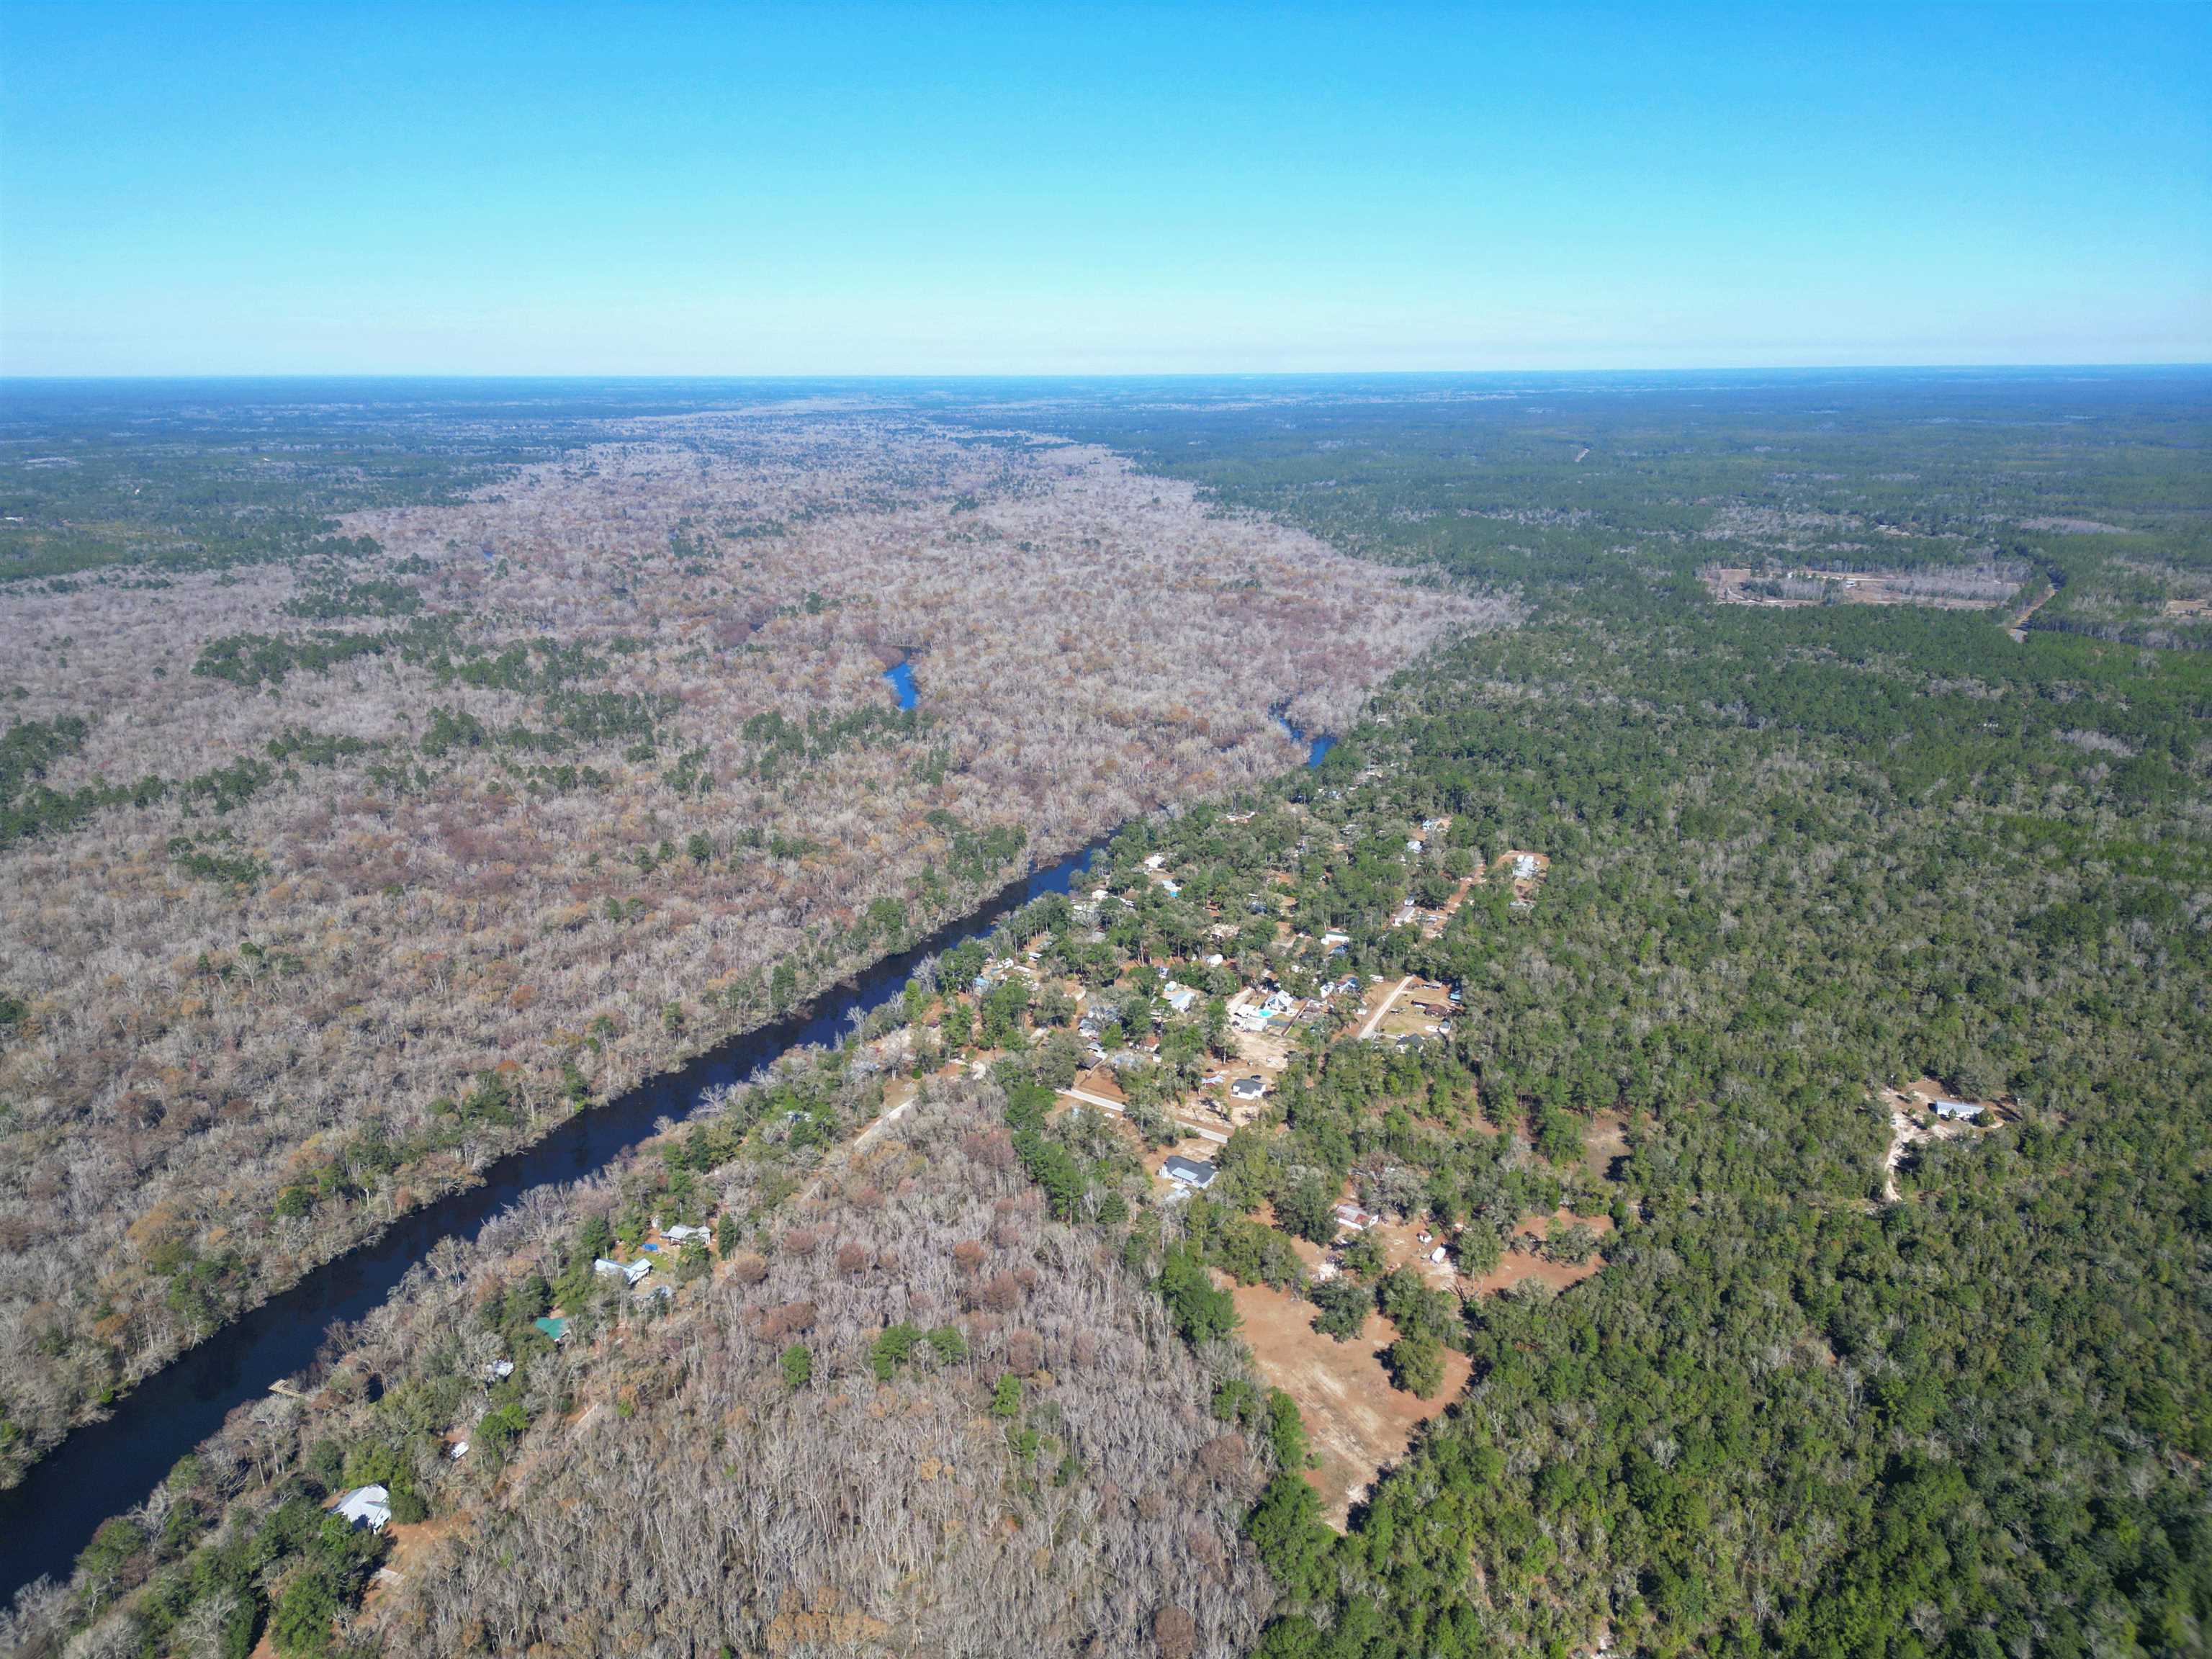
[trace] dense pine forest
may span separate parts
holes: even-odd
[[[1338,1047],[1286,1093],[1289,1127],[1341,1164],[1413,1163],[1440,1218],[1459,1210],[1504,1128],[1547,1146],[1554,1122],[1618,1109],[1632,1126],[1605,1273],[1554,1299],[1471,1302],[1452,1337],[1476,1362],[1469,1395],[1337,1540],[1297,1485],[1278,1482],[1251,1527],[1289,1601],[1261,1646],[1267,1655],[1437,1655],[1587,1649],[1955,1656],[2202,1651],[2212,1590],[2203,1461],[2212,1454],[2212,1088],[2206,787],[2212,665],[2202,653],[2106,641],[2064,611],[2015,643],[1992,613],[1838,604],[1769,609],[1709,604],[1693,568],[1743,538],[1741,558],[1893,568],[2017,556],[2071,592],[2209,578],[2202,383],[1897,388],[1846,378],[1814,386],[1550,399],[1551,406],[1197,414],[1133,434],[1155,463],[1369,553],[1525,591],[1533,624],[1454,650],[1403,681],[1291,796],[1397,822],[1449,812],[1467,846],[1541,848],[1554,861],[1540,904],[1471,906],[1433,943],[1398,933],[1371,964],[1460,981],[1471,1014],[1450,1040],[1384,1073]],[[1925,1151],[1882,1202],[1887,1117],[1875,1091],[1926,1073],[1960,1093],[2016,1102],[2015,1121]],[[1182,860],[1261,868],[1267,852],[1200,815],[1173,832]]]

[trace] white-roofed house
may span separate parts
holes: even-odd
[[[355,1530],[365,1529],[380,1534],[391,1520],[390,1494],[387,1488],[381,1484],[362,1486],[343,1494],[332,1507],[331,1512]]]

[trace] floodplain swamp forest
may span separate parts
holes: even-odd
[[[1506,614],[1501,603],[1431,593],[1268,522],[1208,516],[1187,486],[1140,481],[1104,453],[1015,435],[956,439],[893,419],[651,416],[453,498],[420,501],[407,409],[374,434],[400,451],[382,494],[357,483],[351,441],[307,419],[289,445],[216,422],[117,456],[105,439],[33,442],[21,474],[58,498],[19,520],[19,568],[56,573],[11,583],[0,945],[10,963],[1,1228],[27,1267],[0,1297],[6,1459],[15,1462],[252,1300],[573,1110],[919,938],[1015,875],[1170,801],[1264,777],[1295,753],[1271,708],[1328,726],[1444,629]],[[149,487],[188,504],[194,465],[222,480],[260,461],[347,510],[286,540],[251,495],[211,529],[171,505],[144,525],[91,520]],[[915,662],[927,701],[902,711],[882,671]]]
[[[428,1262],[384,1311],[334,1335],[306,1400],[271,1398],[101,1532],[72,1581],[33,1589],[7,1633],[26,1652],[1255,1652],[1281,1655],[2200,1652],[2212,1616],[2212,1031],[2207,1031],[2209,711],[2198,605],[2211,583],[2206,382],[2183,372],[1139,384],[912,394],[823,427],[771,410],[597,412],[449,457],[270,556],[166,570],[149,539],[100,563],[82,533],[24,535],[7,607],[38,670],[11,708],[9,812],[44,814],[3,853],[40,890],[9,923],[6,1125],[14,1216],[63,1195],[101,1245],[94,1272],[154,1284],[388,1188],[302,1180],[359,1131],[334,1099],[259,1129],[264,1208],[135,1231],[100,1161],[185,1157],[125,1108],[163,1086],[151,1067],[102,1080],[201,998],[209,1033],[177,1050],[219,1059],[252,1052],[268,956],[366,927],[399,882],[407,926],[518,932],[550,902],[761,906],[817,972],[881,896],[915,905],[962,843],[996,828],[990,872],[1084,826],[1129,825],[1097,878],[962,949],[836,1050],[796,1057],[636,1158]],[[1340,1526],[1312,1479],[1316,1427],[1240,1336],[1231,1290],[1261,1283],[1305,1298],[1329,1338],[1384,1319],[1395,1334],[1373,1386],[1447,1401]],[[469,1012],[495,1051],[502,1030],[532,1032],[540,1091],[557,1086],[515,988],[558,998],[586,1088],[617,1086],[654,1051],[634,1034],[675,1001],[695,1023],[709,924],[676,930],[665,955],[599,945]],[[764,762],[910,654],[939,725],[838,748],[913,826],[905,848]],[[1224,1065],[1221,1004],[1263,989],[1310,1009],[1194,1195],[1152,1172]],[[1433,1035],[1359,1036],[1328,984],[1450,986]],[[1884,1091],[1923,1078],[1986,1109],[1966,1132],[1917,1140],[1892,1169]],[[121,1303],[76,1312],[65,1291],[12,1305],[31,1353],[81,1364]],[[396,1129],[495,1124],[503,1090],[472,1049]],[[179,915],[238,935],[138,990],[109,937],[150,977],[183,947],[131,883],[219,895]],[[146,766],[132,712],[161,697],[146,640],[211,664]],[[1447,1271],[1411,1273],[1338,1225],[1335,1205],[1441,1239]],[[320,1507],[372,1480],[395,1494],[390,1536],[332,1533]],[[1057,1093],[1098,1050],[1129,1080],[1120,1121]],[[591,1265],[697,1220],[639,1293]],[[813,832],[819,884],[788,886],[784,856],[714,836]],[[33,520],[52,441],[10,446],[10,516]],[[1602,1262],[1565,1284],[1484,1274],[1516,1251]],[[326,872],[335,853],[434,866],[349,884]],[[703,796],[727,816],[690,861],[673,829]],[[239,927],[279,885],[297,907],[281,941]],[[1340,739],[1304,770],[1268,711]],[[1497,873],[1508,849],[1547,861],[1525,895]],[[1532,1235],[1530,1215],[1603,1216],[1602,1231]],[[1067,802],[1112,755],[1101,819]],[[314,1024],[289,1012],[285,1069],[307,1063]],[[649,735],[563,725],[571,699]],[[1855,604],[1838,579],[1875,576],[1903,603]],[[610,781],[554,790],[530,769],[598,769]],[[747,1491],[774,1492],[785,1529],[763,1535]],[[1777,604],[1717,602],[1712,571]],[[1024,763],[982,773],[1017,725]]]

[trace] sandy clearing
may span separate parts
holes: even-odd
[[[1312,1329],[1313,1304],[1285,1291],[1255,1285],[1234,1287],[1233,1296],[1243,1325],[1240,1332],[1267,1382],[1285,1390],[1298,1404],[1318,1464],[1305,1474],[1322,1498],[1325,1520],[1341,1531],[1352,1506],[1366,1494],[1380,1471],[1404,1456],[1423,1424],[1439,1415],[1462,1393],[1472,1370],[1465,1356],[1447,1351],[1444,1382],[1434,1399],[1425,1401],[1393,1387],[1379,1357],[1398,1336],[1395,1328],[1378,1314],[1370,1314],[1358,1334],[1341,1344]]]

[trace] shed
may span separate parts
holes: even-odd
[[[1203,1190],[1212,1183],[1218,1173],[1216,1166],[1211,1163],[1190,1159],[1176,1154],[1164,1160],[1161,1172],[1163,1176],[1195,1189]]]

